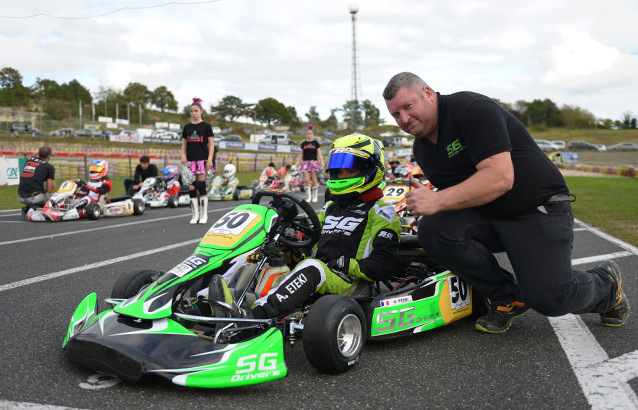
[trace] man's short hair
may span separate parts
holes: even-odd
[[[400,88],[408,88],[417,91],[422,90],[424,87],[428,86],[427,83],[418,76],[412,73],[408,72],[402,72],[392,77],[385,88],[382,94],[385,100],[392,100]]]
[[[145,155],[144,155],[140,157],[140,163],[150,163],[150,159],[149,156]]]
[[[38,156],[43,159],[45,159],[52,155],[52,149],[48,146],[44,146],[39,149]]]

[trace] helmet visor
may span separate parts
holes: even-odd
[[[99,165],[91,165],[89,172],[98,174],[104,171],[104,167]]]
[[[356,156],[350,153],[342,152],[333,152],[329,157],[328,163],[327,170],[334,169],[344,168],[345,169],[352,169],[355,161]]]

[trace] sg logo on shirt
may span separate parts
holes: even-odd
[[[337,229],[350,232],[354,231],[359,224],[363,222],[364,218],[344,217],[340,217],[328,216],[325,220],[322,231]]]
[[[448,154],[448,158],[451,158],[455,156],[466,148],[466,147],[462,145],[458,138],[446,147],[446,150]]]

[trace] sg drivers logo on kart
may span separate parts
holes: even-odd
[[[232,382],[247,380],[259,379],[276,376],[279,376],[280,372],[277,368],[277,353],[262,353],[258,358],[257,354],[250,355],[239,358],[237,362],[237,371],[231,378]]]

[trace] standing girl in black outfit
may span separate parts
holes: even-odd
[[[215,172],[213,161],[214,151],[214,136],[211,125],[203,121],[201,117],[204,112],[201,104],[202,100],[198,98],[193,98],[193,102],[190,107],[191,122],[185,125],[182,134],[182,147],[181,162],[186,165],[192,173],[196,175],[196,179],[189,187],[189,194],[191,202],[192,216],[190,224],[194,224],[198,223],[203,224],[207,223],[207,215],[208,199],[206,185],[206,177],[208,168]]]

